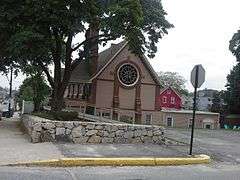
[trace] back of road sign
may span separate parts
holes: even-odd
[[[195,65],[191,73],[191,83],[193,86],[194,88],[195,86],[195,80],[197,76],[198,78],[198,82],[197,80],[198,84],[197,82],[197,88],[202,87],[200,86],[204,83],[205,79],[205,70],[202,65]],[[198,76],[196,73],[198,67]]]

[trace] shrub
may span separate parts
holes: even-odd
[[[68,111],[50,112],[52,111],[44,111],[40,112],[32,113],[33,115],[48,119],[52,120],[65,121],[72,121],[79,120],[78,117],[78,112],[72,111],[68,112]]]
[[[78,119],[78,112],[73,111],[69,112],[65,111],[61,111],[57,112],[51,112],[52,116],[53,114],[54,119],[61,121],[72,121]]]

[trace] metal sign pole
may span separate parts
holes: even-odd
[[[12,78],[13,74],[13,68],[11,64],[10,69],[10,79],[9,86],[10,86],[9,90],[10,88],[9,93],[9,102],[8,106],[9,104],[8,108],[9,118],[10,118],[12,113],[11,112],[11,108],[12,104],[11,106],[12,94],[12,84],[13,76]]]
[[[194,95],[193,110],[192,124],[191,137],[190,146],[190,150],[189,155],[192,155],[192,148],[193,144],[194,130],[195,121],[196,105],[196,97],[197,93],[198,81],[198,77],[199,73],[198,75],[199,70],[199,66],[197,66],[196,69],[195,83],[194,90]]]

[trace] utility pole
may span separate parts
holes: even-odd
[[[12,83],[13,69],[12,64],[10,67],[10,74],[9,89],[9,104],[8,109],[9,115],[8,113],[10,119],[11,115],[11,108],[12,94]]]

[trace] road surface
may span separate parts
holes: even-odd
[[[234,166],[216,167],[200,165],[196,165],[194,166],[182,166],[160,167],[88,167],[66,168],[48,168],[6,167],[0,167],[0,179],[9,180],[74,180],[227,180],[240,180],[240,166]]]

